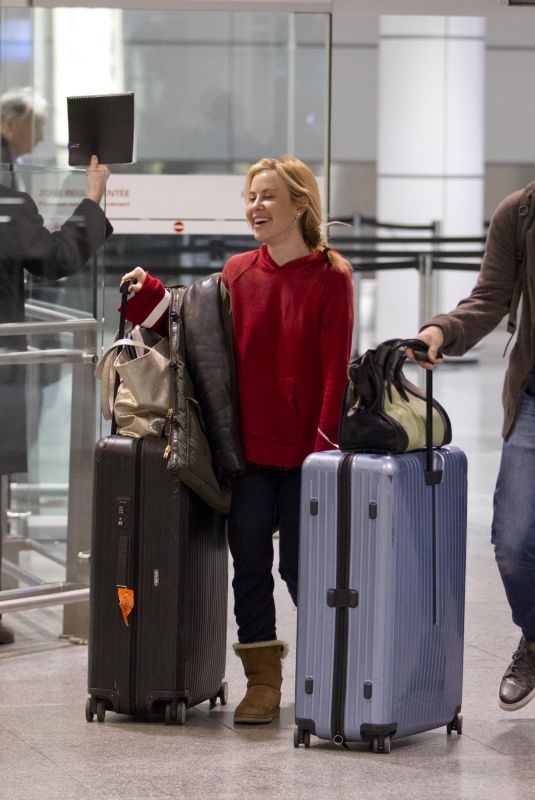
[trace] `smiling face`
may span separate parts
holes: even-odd
[[[256,239],[261,242],[272,245],[282,244],[288,236],[301,235],[298,222],[302,209],[293,200],[286,185],[281,177],[273,170],[265,170],[255,175],[250,184],[246,205],[246,217]]]

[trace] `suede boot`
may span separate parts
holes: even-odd
[[[239,643],[233,645],[234,651],[241,659],[248,682],[246,694],[234,712],[234,722],[245,724],[262,724],[271,722],[278,714],[281,699],[282,669],[282,659],[286,657],[288,650],[286,643],[278,640],[243,644]]]

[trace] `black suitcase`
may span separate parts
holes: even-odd
[[[187,708],[207,700],[214,706],[217,696],[225,705],[228,689],[223,679],[225,670],[228,562],[224,517],[211,509],[193,492],[169,476],[163,453],[166,441],[158,438],[138,439],[117,435],[101,439],[96,446],[92,547],[91,554],[91,615],[89,649],[89,697],[86,704],[86,719],[104,721],[106,710],[131,714],[164,713],[166,723],[184,724]],[[133,589],[133,607],[129,616],[123,617],[118,594],[126,587]]]
[[[223,679],[225,670],[228,578],[228,557],[225,519],[182,483],[172,477],[163,454],[168,440],[155,437],[138,439],[113,434],[98,441],[95,453],[90,593],[89,675],[86,720],[104,722],[106,710],[130,714],[164,713],[166,723],[185,724],[186,709],[209,699],[212,707],[218,697],[224,705],[227,701],[227,685]],[[126,290],[123,294],[120,333],[123,337]]]

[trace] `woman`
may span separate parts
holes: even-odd
[[[247,467],[243,475],[234,481],[228,525],[229,544],[234,564],[233,588],[239,641],[233,648],[241,659],[248,682],[247,693],[234,712],[235,723],[269,723],[279,711],[283,659],[288,647],[276,637],[273,568],[273,530],[279,528],[279,571],[296,605],[297,597],[301,465],[308,453],[334,448],[353,328],[353,290],[350,270],[344,259],[329,247],[321,233],[321,205],[318,184],[311,170],[295,157],[287,156],[280,159],[264,158],[250,168],[245,179],[246,218],[261,248],[229,258],[221,274],[231,296],[241,420],[241,433]],[[157,325],[166,308],[166,293],[162,284],[139,267],[122,278],[136,280],[131,289],[138,294],[128,303],[128,316],[133,322]]]

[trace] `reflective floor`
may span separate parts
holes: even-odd
[[[468,800],[502,798],[523,800],[534,796],[535,702],[515,714],[499,710],[496,700],[497,685],[520,636],[512,624],[489,542],[492,492],[499,459],[501,418],[500,391],[504,365],[501,355],[507,336],[501,329],[490,337],[480,351],[479,364],[447,364],[436,375],[436,394],[451,414],[455,443],[467,451],[469,462],[469,524],[463,736],[447,736],[444,728],[393,743],[390,755],[372,755],[364,745],[345,750],[313,737],[310,749],[293,748],[293,693],[295,612],[283,587],[277,583],[279,637],[290,641],[290,655],[286,661],[281,720],[267,726],[234,728],[231,715],[245,687],[240,665],[231,648],[236,633],[229,604],[227,680],[230,692],[229,705],[209,710],[207,702],[189,712],[185,727],[166,726],[161,721],[140,721],[109,713],[104,724],[85,722],[87,646],[71,644],[58,638],[61,628],[61,610],[50,609],[5,615],[17,632],[16,644],[0,648],[0,797],[4,800],[93,800],[183,798],[241,798],[341,800],[462,798]]]

